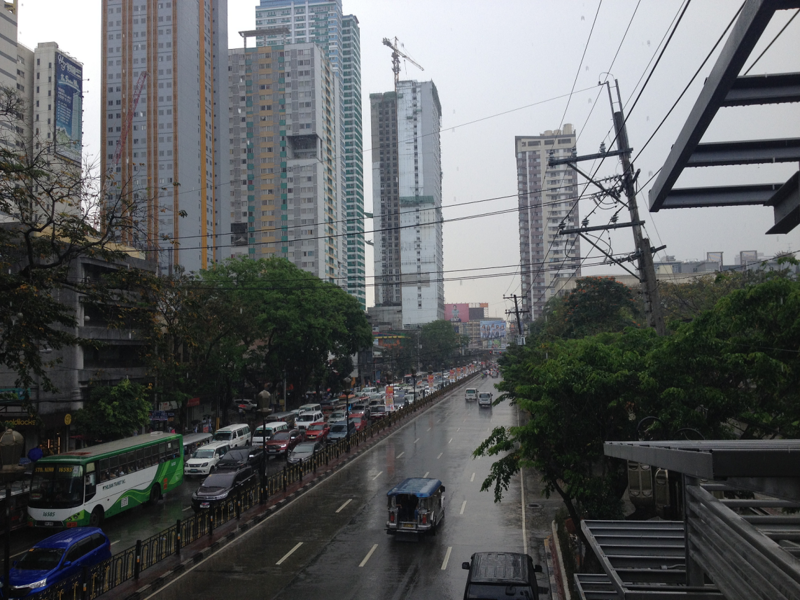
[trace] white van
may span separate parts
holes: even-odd
[[[300,406],[297,410],[298,415],[304,412],[321,412],[322,408],[320,404],[316,403],[305,404]]]
[[[252,445],[257,448],[262,447],[265,442],[271,440],[275,433],[281,431],[286,431],[290,428],[287,423],[283,421],[273,421],[257,427],[253,435],[252,441]],[[266,440],[263,438],[265,437],[264,433],[266,430]]]
[[[477,388],[467,388],[465,391],[465,400],[468,401],[474,401],[478,399],[478,392]]]
[[[246,424],[234,424],[219,429],[214,434],[214,440],[227,443],[231,449],[239,447],[249,446],[251,442],[250,427]]]
[[[189,458],[185,460],[184,473],[185,476],[195,476],[208,475],[213,468],[230,448],[227,442],[217,442],[216,441],[207,444],[197,449]]]
[[[324,421],[324,416],[320,409],[315,411],[308,411],[300,413],[296,419],[295,423],[296,427],[304,431],[310,424]]]

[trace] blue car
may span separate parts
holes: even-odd
[[[92,527],[80,527],[66,530],[45,539],[35,545],[19,560],[14,562],[10,571],[10,587],[3,581],[2,590],[2,598],[21,598],[38,593],[60,582],[82,573],[83,567],[91,567],[111,558],[110,541],[101,529]]]

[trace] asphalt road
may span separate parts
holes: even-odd
[[[523,520],[523,499],[519,476],[514,480],[500,505],[495,503],[492,494],[479,489],[491,466],[489,458],[473,459],[471,453],[494,426],[509,426],[517,423],[516,409],[505,403],[493,408],[479,408],[476,402],[464,402],[464,386],[339,471],[149,597],[154,599],[213,598],[323,598],[327,600],[366,598],[462,598],[467,573],[460,566],[473,552],[490,550],[527,551],[538,561],[541,549],[537,536],[543,534],[547,520],[538,515],[537,531],[531,534]],[[446,487],[446,518],[437,535],[408,543],[385,534],[386,491],[408,476],[427,476],[441,479]],[[471,384],[489,392],[497,380],[479,380]]]

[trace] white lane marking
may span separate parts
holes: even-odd
[[[453,438],[450,438],[448,442],[449,445],[453,440]]]
[[[443,453],[441,453],[437,456],[437,460],[440,459]]]
[[[427,431],[431,431],[431,427],[430,426],[427,430]]]
[[[427,478],[430,472],[426,472],[423,476],[423,478]]]
[[[374,552],[378,546],[378,544],[374,544],[365,557],[359,565],[360,568],[365,566],[365,565]]]
[[[111,541],[111,545],[112,545],[116,544],[120,542],[120,540],[114,540],[116,541]]]
[[[452,549],[451,545],[447,550],[441,569],[442,570],[446,570],[448,564]]]
[[[404,452],[402,452],[396,456],[396,459],[398,459],[404,455]]]
[[[353,499],[349,499],[343,503],[335,512],[336,513],[338,513],[342,511],[352,500]]]
[[[190,510],[191,510],[192,507],[190,506],[188,506],[181,510],[185,511],[183,512]]]
[[[295,546],[276,563],[276,565],[280,565],[292,555],[299,547],[303,545],[303,542],[298,542]]]
[[[384,471],[380,471],[379,473],[375,475],[372,479],[373,480],[377,479],[383,472]]]
[[[457,427],[457,432],[460,431],[460,426],[458,429]]]
[[[462,503],[461,509],[459,514],[462,515],[464,514],[465,509],[467,501],[465,499]]]
[[[414,444],[416,444],[419,440],[419,438],[418,438],[414,440]]]
[[[474,479],[476,474],[474,471],[471,477],[470,482],[474,482]]]

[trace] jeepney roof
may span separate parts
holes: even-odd
[[[442,482],[438,479],[422,478],[407,478],[387,492],[388,497],[404,494],[413,495],[422,498],[431,497],[442,486]]]

